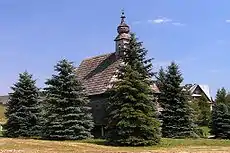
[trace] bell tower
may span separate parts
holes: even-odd
[[[114,41],[115,41],[116,53],[116,55],[119,59],[119,56],[123,54],[121,51],[123,47],[124,48],[128,46],[127,45],[129,42],[131,37],[130,32],[130,28],[125,22],[125,17],[126,19],[124,12],[124,10],[122,10],[121,19],[121,21],[118,27],[117,28],[117,32],[118,34]]]

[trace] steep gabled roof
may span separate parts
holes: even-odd
[[[203,85],[195,84],[188,90],[192,93],[193,93],[197,87],[201,87],[200,88],[206,96],[207,97],[209,101],[213,101],[212,100],[210,93],[209,86],[207,85]]]
[[[104,93],[107,89],[110,81],[118,67],[121,62],[120,60],[117,60],[115,53],[110,53],[108,54],[102,55],[90,58],[83,60],[79,66],[76,70],[77,77],[83,82],[83,84],[86,88],[87,93],[90,95],[95,95]]]
[[[103,55],[102,55],[90,58],[83,60],[79,66],[76,70],[76,74],[79,80],[81,80],[87,91],[88,95],[96,95],[104,93],[110,87],[112,79],[114,79],[114,75],[122,61],[118,59],[117,58],[115,54],[116,53],[111,53]],[[153,92],[159,93],[159,90],[155,84],[153,84],[151,88],[155,91]]]
[[[151,87],[155,93],[160,94],[160,91],[155,82],[151,85]]]

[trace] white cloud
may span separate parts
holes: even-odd
[[[218,69],[212,69],[208,71],[211,73],[218,73],[222,72]]]
[[[172,19],[171,19],[164,17],[163,18],[159,18],[152,20],[148,20],[149,23],[160,24],[171,22],[172,22]]]
[[[137,24],[141,24],[141,21],[135,21],[133,22],[131,23],[135,25]]]
[[[180,22],[176,22],[173,20],[169,18],[165,17],[161,17],[159,18],[147,20],[147,22],[147,23],[154,24],[170,24],[176,26],[185,26],[186,24]],[[146,22],[146,21],[135,21],[131,23],[134,25],[141,24],[145,24]]]
[[[164,24],[169,23],[175,26],[185,26],[185,24],[180,22],[175,22],[171,19],[166,17],[160,17],[162,18],[158,18],[153,20],[148,20],[148,23],[155,24]]]
[[[185,26],[185,24],[178,22],[173,22],[172,25],[177,26]]]
[[[161,67],[165,68],[169,66],[172,62],[175,62],[176,64],[180,64],[184,62],[180,60],[170,60],[172,61],[168,60],[170,61],[157,61],[153,62],[153,68],[156,70],[160,69]]]
[[[230,23],[230,19],[228,19],[224,21],[227,23]]]

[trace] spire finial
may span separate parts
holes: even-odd
[[[117,28],[118,36],[117,35],[116,40],[123,39],[129,39],[129,34],[130,30],[129,27],[125,22],[125,18],[126,18],[124,13],[124,9],[122,9],[121,16],[121,22]]]
[[[122,9],[121,14],[121,23],[123,23],[125,18],[126,18],[124,13],[124,9]]]

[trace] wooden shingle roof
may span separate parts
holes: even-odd
[[[76,70],[77,77],[80,79],[85,87],[88,94],[89,95],[96,95],[104,93],[107,90],[111,79],[114,75],[118,67],[121,62],[120,60],[117,60],[115,53],[109,53],[111,54],[107,54],[98,56],[83,60],[79,66]]]
[[[81,80],[87,91],[88,95],[98,95],[104,93],[109,87],[111,80],[122,61],[117,59],[115,53],[108,53],[110,54],[106,54],[90,58],[83,60],[77,69],[76,68],[76,73],[79,80]],[[155,93],[159,93],[158,87],[154,84],[151,86]]]

